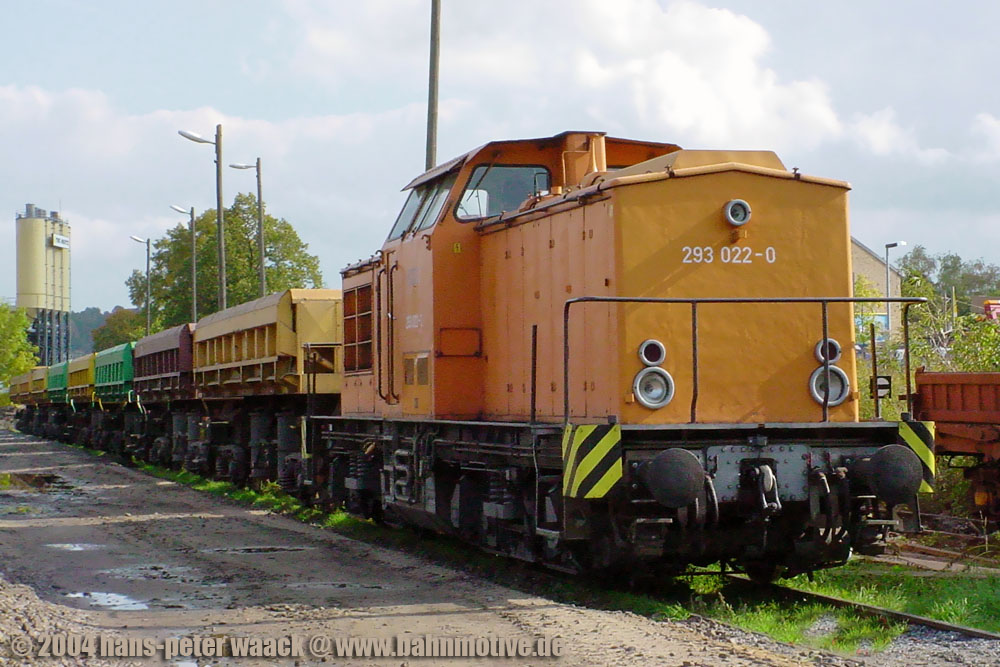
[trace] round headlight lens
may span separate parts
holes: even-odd
[[[846,374],[840,367],[830,365],[829,369],[830,373],[830,388],[828,406],[833,407],[838,406],[846,400],[850,391],[850,383]],[[821,366],[814,370],[809,379],[809,390],[814,400],[822,406],[827,389],[824,368]]]
[[[672,399],[674,395],[674,382],[670,374],[662,368],[654,366],[648,366],[640,371],[635,377],[633,384],[633,392],[639,403],[650,409],[658,409],[667,405]]]
[[[733,199],[726,204],[724,208],[725,217],[728,223],[734,226],[741,226],[749,222],[751,215],[751,209],[749,204],[745,201],[741,199]]]
[[[665,359],[665,346],[660,342],[653,339],[648,339],[640,345],[638,351],[639,357],[643,364],[647,366],[654,366],[662,364]]]
[[[821,363],[827,358],[831,364],[838,362],[842,355],[842,348],[838,341],[832,338],[827,338],[824,343],[823,339],[817,343],[814,350],[816,359]]]

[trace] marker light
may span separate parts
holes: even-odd
[[[649,339],[640,344],[638,351],[639,358],[645,366],[657,366],[663,363],[665,359],[665,346],[660,342],[653,339]]]
[[[724,208],[724,214],[728,223],[734,226],[738,227],[743,225],[750,221],[751,215],[751,209],[749,204],[745,201],[741,199],[733,199],[726,204]]]
[[[840,360],[842,353],[841,345],[834,338],[827,338],[825,346],[823,340],[817,342],[814,352],[816,358],[821,364],[826,358],[832,364]]]

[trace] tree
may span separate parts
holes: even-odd
[[[154,251],[151,260],[152,305],[153,331],[191,321],[191,239],[188,224],[180,224],[166,232],[166,236],[153,242]],[[231,307],[259,297],[259,287],[257,251],[257,201],[254,194],[237,194],[232,206],[224,213],[226,253],[227,305]],[[310,254],[290,223],[264,213],[265,269],[268,292],[273,293],[292,288],[323,286],[318,257]],[[218,291],[216,211],[211,208],[196,218],[197,301],[199,318],[218,311]],[[144,271],[135,270],[126,282],[132,302],[144,312],[146,291],[146,276]]]
[[[951,311],[943,295],[939,293],[934,283],[922,275],[908,274],[903,279],[901,286],[902,296],[927,298],[927,302],[910,308],[909,323],[909,336],[912,362],[914,366],[939,367],[943,356],[942,352],[950,346],[953,327]]]
[[[898,267],[900,271],[904,276],[909,275],[920,276],[930,281],[936,275],[937,269],[937,260],[929,255],[926,250],[922,245],[917,245],[909,252],[898,261]]]
[[[92,349],[92,331],[104,324],[105,320],[109,313],[103,312],[98,307],[88,307],[81,312],[70,312],[70,357],[74,358],[87,353]]]
[[[992,371],[1000,371],[1000,325],[997,321],[984,320],[974,316],[966,316],[959,319],[959,324],[956,328],[953,343],[951,349],[951,357],[956,368],[960,370],[983,372]]]
[[[9,386],[10,378],[26,372],[38,363],[37,348],[28,342],[27,333],[29,326],[29,321],[24,309],[14,309],[6,305],[0,305],[0,380],[4,385]]]
[[[904,276],[922,278],[932,285],[936,294],[950,299],[953,292],[956,298],[959,316],[970,314],[973,296],[1000,295],[1000,266],[987,263],[981,260],[968,261],[953,253],[944,253],[932,256],[927,253],[926,249],[918,245],[897,263]]]
[[[884,310],[884,304],[863,302],[854,304],[855,328],[856,328],[855,337],[859,344],[870,344],[870,325],[876,322],[876,313]],[[853,296],[860,298],[881,298],[882,294],[878,287],[871,281],[861,274],[857,274],[854,279]],[[876,324],[876,330],[880,326]]]
[[[135,341],[145,335],[145,317],[144,312],[120,307],[114,309],[107,317],[104,324],[92,331],[93,351],[101,351],[125,343]]]

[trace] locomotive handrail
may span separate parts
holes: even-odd
[[[374,327],[375,355],[375,364],[377,372],[377,377],[376,390],[379,397],[388,404],[389,400],[383,391],[382,376],[383,371],[382,356],[382,336],[383,332],[382,321],[382,298],[381,293],[382,287],[381,283],[382,277],[386,269],[380,266],[374,277],[374,291],[375,311],[376,315],[373,319]]]
[[[697,309],[699,304],[753,303],[815,303],[821,305],[822,319],[822,341],[829,339],[828,322],[828,306],[832,303],[887,303],[903,303],[903,327],[907,412],[912,414],[912,394],[910,372],[909,328],[908,315],[910,306],[927,302],[928,298],[920,297],[761,297],[754,298],[732,297],[687,298],[663,297],[583,296],[566,300],[564,304],[563,329],[563,374],[564,424],[568,426],[570,421],[569,376],[569,327],[571,306],[580,303],[643,303],[690,304],[692,316],[692,371],[693,381],[690,423],[696,423],[698,392],[698,327]],[[829,422],[830,366],[828,355],[824,355],[823,363],[826,386],[822,408],[823,412],[823,422]]]
[[[387,296],[388,300],[386,306],[387,332],[387,356],[389,360],[388,375],[388,395],[390,399],[394,399],[398,404],[400,396],[395,392],[395,366],[394,359],[395,343],[394,339],[395,333],[395,308],[394,297],[395,291],[393,277],[394,273],[399,269],[399,262],[394,262],[387,272]]]

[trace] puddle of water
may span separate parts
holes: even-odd
[[[201,590],[179,597],[155,597],[147,601],[152,609],[213,609],[223,608],[232,603],[232,597],[225,593],[217,593]]]
[[[237,547],[206,549],[202,550],[203,552],[220,553],[248,554],[253,554],[302,551],[314,549],[316,547],[294,546],[249,546],[245,547]]]
[[[104,570],[101,573],[128,580],[180,580],[181,583],[200,582],[203,578],[196,576],[184,576],[192,571],[191,567],[165,565],[161,564],[142,564],[144,565],[126,566]]]
[[[0,490],[46,491],[50,489],[67,489],[72,487],[60,475],[50,474],[6,473],[0,473]]]
[[[351,589],[377,589],[382,590],[384,586],[376,584],[364,584],[356,582],[297,582],[286,585],[290,588],[307,589],[334,588],[339,589],[353,588]]]
[[[81,551],[91,551],[105,548],[105,545],[85,543],[54,543],[52,544],[45,544],[46,547],[76,552]]]
[[[65,597],[72,598],[85,599],[95,606],[104,607],[113,610],[145,610],[149,608],[145,603],[121,594],[102,592],[82,592],[69,594]]]

